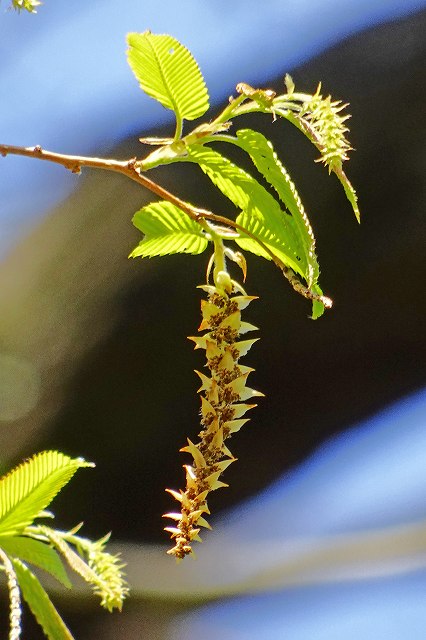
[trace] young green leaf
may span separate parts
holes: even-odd
[[[129,257],[151,257],[179,253],[200,254],[206,249],[208,242],[201,227],[179,208],[165,200],[146,205],[133,216],[133,224],[145,234],[144,238],[132,252]]]
[[[131,33],[127,35],[128,51],[128,61],[142,89],[150,96],[157,100],[166,108],[175,112],[178,121],[184,119],[193,120],[204,115],[209,106],[208,92],[196,61],[188,50],[176,39],[168,35],[155,35],[147,31],[143,33]]]
[[[20,588],[23,596],[40,626],[49,640],[75,640],[54,606],[51,601],[48,595],[36,577],[28,568],[24,563],[17,559],[13,559],[13,565],[18,578]]]
[[[274,188],[279,197],[293,217],[295,230],[299,238],[300,244],[303,248],[307,271],[305,275],[308,286],[312,286],[318,278],[319,270],[315,252],[315,241],[313,231],[296,188],[288,173],[275,152],[271,142],[260,133],[249,129],[237,131],[238,145],[248,153],[257,169]]]
[[[67,588],[72,586],[58,553],[48,544],[32,538],[21,536],[2,536],[0,540],[0,547],[10,556],[32,564],[42,569],[51,575]]]
[[[294,226],[294,221],[291,216],[281,209],[280,205],[264,187],[248,173],[217,152],[205,147],[201,148],[194,146],[188,148],[188,155],[180,160],[196,162],[210,179],[243,213],[236,220],[260,239],[268,244],[273,251],[279,250],[279,256],[283,262],[306,278],[308,266],[305,257],[304,250]],[[268,259],[272,258],[253,240],[241,237],[235,241],[243,248]]]
[[[43,511],[62,488],[72,477],[78,468],[95,466],[81,458],[73,459],[61,453],[54,451],[45,451],[24,462],[0,479],[0,537],[20,534]]]

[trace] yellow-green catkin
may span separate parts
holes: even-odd
[[[248,374],[254,369],[239,364],[239,359],[246,354],[256,339],[240,340],[240,335],[258,328],[241,320],[241,313],[256,297],[246,295],[242,288],[231,280],[227,272],[220,272],[213,285],[206,285],[199,287],[207,293],[207,300],[201,301],[202,321],[198,331],[206,331],[203,336],[189,338],[195,342],[195,349],[205,349],[209,376],[197,371],[202,383],[200,388],[202,429],[199,434],[199,442],[195,444],[188,439],[188,444],[181,451],[189,453],[193,459],[192,465],[184,465],[186,473],[186,487],[184,491],[167,490],[180,503],[181,509],[179,513],[169,513],[164,516],[175,521],[174,527],[166,527],[174,542],[174,547],[167,552],[180,560],[192,552],[192,541],[201,541],[199,535],[200,527],[211,528],[204,516],[209,513],[207,499],[208,493],[226,485],[219,479],[222,473],[235,459],[225,442],[249,420],[243,417],[247,411],[257,405],[245,403],[250,398],[264,395],[246,386]]]
[[[310,133],[313,134],[314,142],[321,152],[321,156],[316,162],[322,162],[328,167],[329,172],[341,166],[343,162],[349,160],[348,153],[353,149],[345,136],[349,129],[344,124],[351,116],[348,114],[341,115],[341,111],[350,105],[345,104],[340,101],[332,101],[330,96],[324,98],[321,94],[321,83],[312,98],[303,104],[300,115],[309,126]]]

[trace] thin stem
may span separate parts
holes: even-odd
[[[183,125],[183,121],[180,115],[175,111],[176,122],[176,126],[174,138],[174,142],[178,142],[182,135]]]
[[[220,114],[214,119],[213,123],[217,124],[226,122],[234,116],[236,108],[240,106],[242,102],[243,102],[247,99],[245,95],[241,94],[236,99],[232,98],[230,102]]]
[[[255,100],[248,100],[246,95],[242,94],[235,99],[233,99],[230,103],[219,115],[213,122],[216,123],[222,123],[227,121],[231,118],[255,112],[274,113],[275,105],[281,109],[286,108],[290,110],[300,111],[301,107],[299,103],[304,103],[312,100],[312,95],[301,93],[293,93],[280,95],[275,97],[270,107],[263,107],[260,103]],[[280,115],[285,116],[282,112]]]
[[[218,284],[217,279],[219,273],[227,271],[226,270],[225,253],[224,248],[223,239],[216,235],[213,237],[214,245],[214,274],[213,276],[216,287]]]
[[[213,134],[215,135],[206,136],[202,144],[210,144],[218,142],[224,142],[236,145],[236,146],[241,147],[238,137],[228,134]]]

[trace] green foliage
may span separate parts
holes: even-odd
[[[340,166],[334,169],[334,170],[344,189],[346,197],[352,206],[354,212],[358,222],[360,222],[360,212],[358,204],[358,198],[355,190],[353,186]]]
[[[76,535],[80,525],[72,531],[66,532],[33,523],[38,518],[54,517],[44,510],[79,468],[95,466],[79,458],[74,459],[55,451],[45,451],[22,463],[0,480],[0,560],[8,576],[9,589],[11,593],[11,620],[15,620],[15,627],[19,627],[20,610],[19,599],[12,595],[12,590],[21,590],[24,598],[49,639],[58,640],[72,637],[39,581],[29,569],[27,563],[44,570],[69,589],[71,584],[60,556],[66,561],[68,565],[94,587],[94,591],[101,599],[101,605],[110,611],[120,607],[129,590],[122,576],[122,566],[118,558],[105,551],[105,546],[108,536],[94,542]],[[76,547],[75,552],[70,545]]]
[[[312,303],[312,314],[311,319],[315,320],[322,316],[325,310],[323,302],[319,299],[314,299]],[[319,285],[315,284],[312,288],[313,293],[320,297],[323,297],[323,292]]]
[[[131,253],[130,257],[148,257],[179,253],[199,254],[205,250],[208,244],[205,233],[199,224],[190,219],[184,212],[174,205],[165,200],[145,206],[134,215],[133,220],[134,225],[146,236]]]
[[[137,161],[137,167],[142,172],[157,166],[178,162],[195,162],[213,183],[237,208],[235,220],[220,218],[231,228],[232,233],[209,223],[210,235],[194,229],[201,223],[206,230],[206,220],[215,221],[215,216],[206,212],[201,216],[193,206],[186,202],[184,215],[189,216],[187,226],[183,216],[164,202],[158,205],[161,209],[148,205],[135,214],[134,223],[147,236],[130,255],[144,257],[178,252],[198,253],[205,249],[205,240],[213,240],[215,234],[235,241],[239,247],[276,263],[283,271],[296,291],[313,300],[312,318],[318,318],[331,302],[323,296],[318,284],[319,268],[316,255],[314,234],[296,187],[269,140],[259,132],[247,129],[237,130],[236,136],[224,135],[237,117],[257,111],[286,119],[302,131],[321,152],[321,161],[339,178],[359,220],[356,194],[341,167],[351,148],[345,136],[347,129],[344,123],[349,116],[339,114],[347,106],[322,96],[319,87],[314,95],[298,93],[290,76],[285,77],[286,94],[278,95],[268,89],[255,89],[244,83],[237,85],[238,95],[215,120],[198,126],[186,135],[180,137],[180,121],[190,113],[192,118],[203,115],[208,106],[207,94],[201,74],[196,63],[187,51],[182,57],[169,54],[180,50],[182,46],[169,36],[147,33],[129,35],[129,62],[142,88],[164,106],[176,111],[177,127],[174,139],[145,139],[140,141],[150,144],[157,144],[158,148],[146,157]],[[217,141],[236,145],[248,156],[257,170],[275,191],[276,198],[252,175],[208,145]],[[185,87],[191,67],[194,81]],[[189,107],[198,104],[197,91],[202,105],[194,111]],[[185,109],[179,99],[191,97]],[[305,287],[295,274],[305,281]]]

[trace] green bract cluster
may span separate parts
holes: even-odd
[[[101,605],[110,610],[121,607],[128,590],[121,572],[122,565],[117,557],[103,550],[107,537],[94,542],[76,535],[81,525],[68,532],[60,531],[46,525],[34,523],[39,518],[53,518],[52,514],[45,510],[56,495],[70,480],[79,468],[95,466],[80,458],[74,459],[55,451],[45,451],[26,461],[0,479],[0,562],[7,577],[10,599],[10,638],[19,638],[21,629],[21,593],[47,637],[52,640],[72,640],[72,636],[37,577],[29,568],[29,564],[45,571],[67,588],[72,586],[65,569],[62,560],[92,586],[95,593],[101,597]]]
[[[182,208],[166,201],[149,204],[136,213],[133,222],[144,234],[144,238],[131,255],[149,257],[181,252],[195,254],[203,252],[212,238],[210,231],[234,241],[242,249],[275,262],[297,291],[313,301],[313,318],[319,317],[332,302],[323,295],[318,283],[319,271],[312,228],[295,185],[269,140],[259,132],[249,129],[238,129],[234,136],[229,132],[236,117],[255,112],[267,113],[275,119],[283,118],[297,126],[320,151],[320,159],[341,181],[358,220],[359,216],[356,194],[341,167],[351,147],[345,137],[346,129],[344,123],[349,116],[341,116],[340,111],[347,106],[320,95],[320,86],[314,95],[296,92],[291,77],[285,76],[285,93],[277,95],[272,90],[255,89],[242,82],[236,87],[238,94],[217,117],[196,127],[183,136],[183,121],[203,116],[209,108],[207,89],[197,63],[185,47],[169,35],[146,33],[128,35],[128,61],[143,90],[175,113],[176,125],[174,138],[144,138],[140,141],[158,147],[146,157],[135,164],[141,173],[157,166],[177,162],[190,162],[197,165],[219,190],[236,206],[236,218],[229,219],[195,207],[188,203]],[[217,142],[224,142],[240,148],[253,163],[253,173],[249,173],[212,147]],[[260,174],[274,190],[275,197],[257,180],[256,173]],[[226,227],[224,235],[216,222]]]

